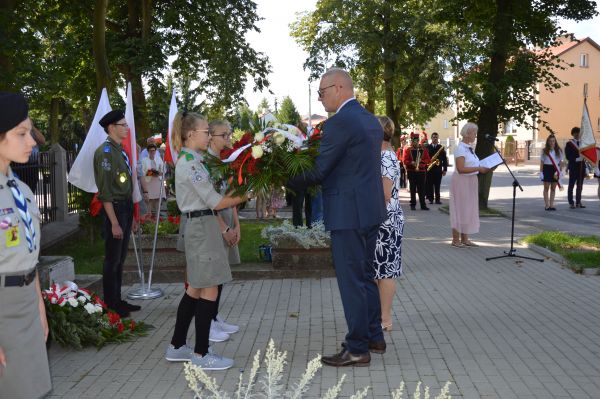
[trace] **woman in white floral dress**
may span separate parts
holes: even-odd
[[[391,119],[385,116],[378,116],[379,121],[384,131],[384,139],[382,143],[381,160],[382,177],[388,217],[381,225],[378,234],[374,260],[375,276],[378,286],[380,295],[382,316],[382,327],[384,331],[391,331],[392,327],[391,311],[393,298],[396,290],[396,279],[402,275],[401,251],[401,245],[403,233],[404,219],[403,212],[399,202],[400,182],[401,172],[399,162],[391,145],[390,141],[394,131],[394,125]]]

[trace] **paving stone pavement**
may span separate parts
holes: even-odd
[[[411,394],[419,380],[429,386],[435,396],[446,381],[452,381],[451,396],[457,398],[600,398],[600,277],[578,275],[549,260],[543,263],[512,258],[486,262],[485,257],[499,255],[509,247],[510,221],[503,218],[482,218],[481,233],[472,237],[482,247],[459,249],[449,246],[449,217],[434,209],[430,211],[407,211],[403,255],[405,274],[399,281],[393,308],[395,329],[386,335],[388,349],[385,355],[373,355],[370,368],[323,368],[316,376],[307,397],[319,397],[343,375],[347,376],[341,397],[349,397],[357,389],[370,385],[369,398],[385,398],[404,380]],[[310,359],[320,353],[330,354],[337,351],[346,331],[346,326],[336,281],[329,278],[250,281],[235,281],[225,286],[220,315],[242,327],[228,342],[213,345],[216,351],[235,360],[235,367],[225,372],[211,372],[219,384],[233,393],[241,370],[250,370],[253,354],[259,349],[263,352],[270,338],[288,354],[285,380],[296,382]],[[76,352],[54,345],[49,352],[54,389],[48,398],[191,398],[181,364],[164,361],[163,352],[171,336],[178,302],[183,291],[182,283],[161,285],[166,294],[163,298],[142,302],[143,310],[134,317],[156,326],[148,335],[133,342]],[[532,232],[532,228],[518,226],[517,237]],[[519,255],[538,256],[528,250],[519,248]]]

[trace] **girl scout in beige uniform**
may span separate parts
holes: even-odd
[[[184,242],[187,266],[186,271],[189,285],[178,307],[175,329],[172,339],[166,350],[166,359],[170,361],[189,361],[205,370],[221,370],[231,368],[234,360],[222,357],[209,350],[209,333],[212,317],[215,313],[217,304],[218,285],[232,280],[227,254],[215,210],[231,207],[247,200],[247,197],[230,197],[221,195],[215,190],[209,171],[203,162],[203,153],[207,150],[209,142],[208,124],[204,117],[195,113],[179,112],[174,119],[172,130],[172,145],[179,155],[175,171],[175,183],[177,203],[186,221],[184,235]],[[186,345],[187,331],[195,315],[196,342],[193,349]]]
[[[45,341],[48,334],[48,325],[38,277],[36,273],[40,243],[39,211],[33,194],[28,186],[15,177],[10,167],[11,162],[26,163],[35,144],[31,134],[32,124],[27,115],[28,106],[23,96],[19,94],[0,92],[0,188],[0,397],[14,399],[23,398],[28,399],[42,397],[51,390],[51,383]]]

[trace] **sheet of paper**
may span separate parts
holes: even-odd
[[[499,154],[496,152],[491,155],[481,160],[480,161],[480,166],[491,169],[492,168],[502,163],[503,163],[503,161]]]

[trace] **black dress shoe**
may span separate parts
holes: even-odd
[[[423,207],[422,205],[421,210],[431,210],[426,206]]]
[[[335,355],[329,356],[323,356],[321,359],[322,363],[331,366],[336,367],[340,367],[355,366],[362,367],[369,366],[371,358],[369,352],[363,354],[355,355],[351,353],[344,348],[341,352]]]
[[[127,308],[122,305],[118,305],[113,309],[121,318],[125,318],[130,316],[130,312]]]
[[[576,207],[579,208],[585,208],[587,207],[582,204],[576,204]]]
[[[369,351],[373,353],[382,354],[386,353],[386,348],[387,346],[385,340],[381,340],[383,341],[369,341],[368,346]]]
[[[132,304],[125,301],[121,301],[121,306],[130,311],[130,312],[137,311],[141,310],[141,306]]]

